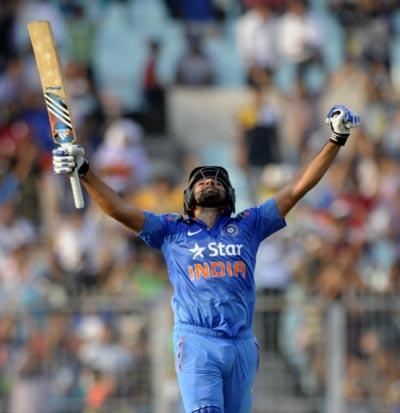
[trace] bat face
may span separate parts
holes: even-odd
[[[69,110],[67,93],[63,76],[62,67],[56,44],[49,21],[33,21],[28,24],[28,29],[34,53],[40,79],[48,113],[53,140],[58,144],[66,148],[75,142],[75,135],[70,110]],[[76,208],[84,208],[84,203],[77,168],[70,174],[70,180]]]
[[[73,132],[71,118],[69,110],[65,100],[56,94],[45,90],[44,94],[47,107],[49,113],[49,117],[50,125],[54,141],[56,143],[61,145],[74,143],[75,139]]]
[[[37,65],[47,108],[48,112],[52,136],[55,143],[62,145],[71,144],[75,142],[75,134],[73,128],[71,113],[68,104],[68,98],[60,59],[56,44],[50,24],[45,21],[36,21],[28,24],[28,28],[31,39]]]

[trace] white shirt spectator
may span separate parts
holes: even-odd
[[[312,58],[312,51],[321,47],[324,39],[322,28],[315,18],[311,14],[304,12],[305,13],[294,12],[289,9],[281,16],[278,29],[277,42],[280,54],[289,60],[295,63],[300,63]]]
[[[260,12],[254,9],[251,9],[238,19],[236,27],[236,39],[238,50],[247,67],[259,66],[268,68],[272,70],[276,68],[278,59],[276,43],[277,29],[277,18],[272,14],[267,17],[263,16]]]
[[[129,119],[119,119],[112,123],[106,131],[104,141],[100,146],[94,155],[95,164],[105,180],[112,188],[118,192],[125,192],[130,191],[145,184],[149,175],[149,161],[146,153],[141,143],[142,137],[142,129],[137,123]]]

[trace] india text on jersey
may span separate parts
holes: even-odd
[[[232,262],[215,261],[200,263],[196,263],[192,265],[188,265],[188,272],[191,280],[193,281],[198,280],[202,278],[206,279],[212,277],[212,278],[225,277],[239,277],[246,278],[246,263],[240,260]]]

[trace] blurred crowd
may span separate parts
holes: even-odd
[[[324,314],[333,302],[342,302],[347,311],[347,375],[343,385],[345,397],[354,412],[400,412],[400,319],[395,304],[400,295],[400,104],[400,8],[395,0],[114,0],[81,1],[77,0],[3,0],[0,10],[0,404],[11,413],[43,412],[39,406],[43,398],[50,400],[49,413],[110,411],[110,400],[135,400],[119,407],[121,411],[150,412],[146,364],[149,356],[145,315],[169,290],[164,262],[157,252],[149,250],[122,226],[105,217],[88,198],[84,211],[75,211],[68,181],[51,174],[52,139],[25,23],[35,19],[50,19],[62,55],[77,133],[94,167],[127,201],[139,207],[161,213],[182,210],[182,191],[188,170],[196,164],[196,155],[177,145],[169,127],[168,93],[176,88],[240,88],[250,92],[249,99],[232,120],[236,133],[232,138],[232,167],[244,176],[249,190],[246,201],[250,206],[270,196],[308,159],[328,136],[323,114],[330,105],[343,102],[361,114],[361,128],[355,132],[324,179],[288,217],[288,228],[264,242],[260,247],[256,271],[259,299],[271,298],[278,305],[263,318],[263,328],[269,332],[262,348],[281,353],[295,375],[301,395],[316,395],[323,391]],[[175,151],[167,160],[163,150],[153,150],[167,141]]]

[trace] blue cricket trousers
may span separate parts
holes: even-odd
[[[180,324],[176,324],[173,336],[174,342],[175,366],[182,399],[184,405],[185,413],[192,413],[203,407],[212,407],[219,408],[221,413],[250,413],[252,408],[252,391],[259,362],[258,343],[251,330],[241,332],[234,338],[228,337],[225,333],[206,328]]]

